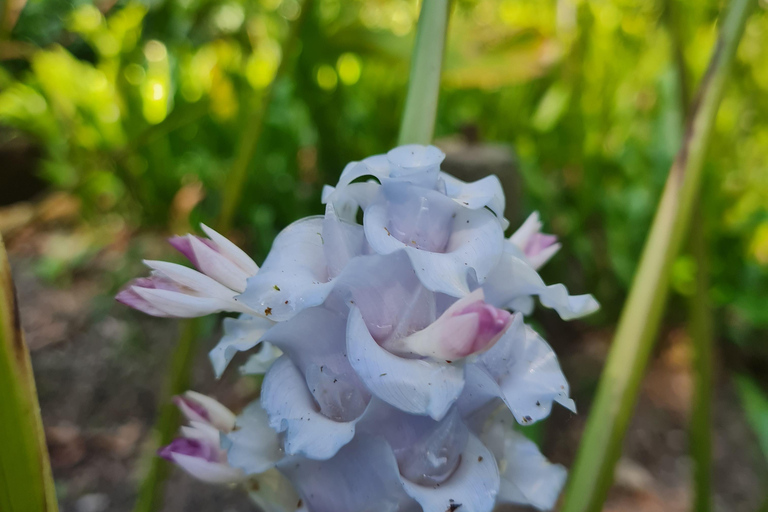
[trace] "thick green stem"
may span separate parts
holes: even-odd
[[[274,86],[287,71],[293,54],[300,38],[301,28],[309,15],[314,4],[313,0],[304,0],[300,17],[293,23],[290,33],[283,45],[281,61],[272,82],[264,92],[257,108],[253,110],[242,134],[239,142],[237,155],[224,184],[220,214],[217,225],[218,230],[226,234],[231,228],[233,220],[241,201],[248,175],[247,171],[254,157],[273,96]]]
[[[410,78],[400,130],[398,144],[428,144],[432,142],[436,118],[440,84],[442,64],[451,4],[450,0],[423,0],[417,30],[411,65]]]
[[[190,373],[195,353],[194,349],[196,340],[201,323],[199,319],[190,319],[181,323],[181,334],[174,351],[169,369],[165,390],[160,397],[160,414],[154,428],[145,461],[148,467],[143,479],[135,507],[133,512],[153,512],[160,509],[165,482],[170,472],[170,463],[158,457],[155,453],[159,447],[169,444],[175,436],[179,427],[180,414],[170,398],[186,391],[189,387]]]
[[[29,353],[23,338],[10,269],[3,243],[0,237],[0,440],[0,510],[4,512],[56,512],[58,508]]]
[[[698,192],[705,151],[723,93],[725,82],[750,9],[757,0],[733,0],[729,10],[723,21],[708,69],[703,79],[691,112],[682,146],[672,167],[626,303],[624,307],[581,444],[566,492],[563,512],[583,512],[600,510],[613,480],[614,467],[620,455],[622,442],[635,405],[642,377],[656,336],[667,295],[671,264],[678,253],[689,223],[694,202]]]

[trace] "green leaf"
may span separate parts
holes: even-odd
[[[0,440],[0,509],[4,512],[54,512],[58,510],[34,380],[28,351],[22,334],[11,274],[3,243],[0,238]]]

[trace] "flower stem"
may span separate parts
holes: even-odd
[[[712,508],[711,493],[712,483],[711,472],[712,440],[711,423],[713,364],[713,326],[709,295],[709,260],[707,252],[707,243],[703,211],[703,202],[699,200],[694,213],[694,219],[698,220],[699,229],[695,229],[691,234],[691,249],[696,260],[695,294],[690,298],[688,331],[692,341],[694,388],[692,402],[692,411],[689,428],[691,456],[693,460],[694,501],[691,510],[698,512],[709,512]]]
[[[181,322],[181,332],[172,357],[165,389],[160,398],[160,414],[153,431],[151,441],[148,447],[149,453],[145,459],[148,466],[140,488],[134,512],[151,512],[160,509],[159,504],[163,496],[164,484],[170,472],[171,465],[156,455],[157,449],[171,442],[179,427],[180,415],[176,406],[172,402],[170,398],[186,391],[189,387],[190,373],[195,352],[194,348],[200,326],[200,319],[191,319]]]
[[[28,349],[23,339],[10,269],[3,243],[0,237],[0,440],[0,509],[4,512],[23,512],[27,511],[56,512],[58,508],[37,395]]]
[[[428,144],[432,142],[436,118],[442,65],[446,36],[451,4],[451,0],[423,0],[416,35],[411,65],[409,85],[407,91],[404,112],[402,117],[398,144]]]
[[[698,193],[703,161],[714,121],[723,93],[724,85],[750,10],[757,0],[733,0],[720,28],[720,32],[707,70],[692,108],[682,146],[671,168],[660,203],[642,254],[638,270],[623,310],[576,460],[566,492],[563,512],[583,512],[600,510],[611,485],[615,465],[620,455],[622,442],[636,402],[641,381],[659,326],[668,290],[671,265],[678,253],[690,220],[694,202]]]

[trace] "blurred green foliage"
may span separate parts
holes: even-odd
[[[86,218],[95,223],[117,216],[130,227],[174,227],[174,213],[199,191],[206,196],[193,212],[194,219],[211,219],[220,208],[224,187],[250,125],[262,112],[264,95],[272,93],[255,155],[250,164],[235,224],[248,235],[257,258],[263,257],[277,231],[297,217],[320,212],[319,195],[323,183],[333,183],[347,162],[389,149],[395,143],[406,86],[418,2],[402,0],[315,0],[305,15],[294,51],[285,51],[291,23],[303,14],[299,0],[148,0],[142,1],[28,0],[12,30],[0,44],[0,123],[36,141],[44,150],[39,172],[54,188],[68,190],[81,198]],[[546,271],[548,279],[566,281],[574,291],[594,291],[605,308],[596,323],[613,323],[625,296],[670,164],[677,150],[685,99],[702,75],[713,43],[722,2],[711,0],[456,0],[451,20],[437,124],[437,138],[475,127],[483,140],[507,143],[515,150],[524,184],[525,210],[539,209],[551,230],[563,238],[566,253]],[[765,1],[749,23],[718,119],[705,170],[705,224],[711,233],[713,299],[727,337],[747,348],[768,354],[759,336],[768,326],[768,308],[764,307],[768,276],[768,6]],[[696,261],[684,253],[674,265],[673,286],[680,296],[692,294]],[[682,91],[674,39],[679,41],[686,66]],[[282,60],[286,71],[272,84]]]

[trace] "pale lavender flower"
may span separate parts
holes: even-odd
[[[436,147],[409,145],[347,165],[335,187],[324,188],[325,215],[296,221],[279,234],[261,269],[217,235],[207,240],[189,236],[171,240],[201,272],[151,261],[155,274],[148,280],[139,280],[121,295],[131,305],[155,315],[190,316],[224,310],[240,312],[239,318],[225,318],[223,339],[209,354],[218,376],[238,352],[261,347],[243,369],[265,374],[260,399],[248,406],[236,420],[193,393],[177,400],[193,426],[163,453],[169,457],[234,472],[259,484],[255,499],[267,512],[349,512],[374,511],[407,512],[455,510],[490,512],[497,503],[512,502],[549,510],[554,505],[565,480],[565,468],[548,463],[533,443],[511,430],[510,423],[529,424],[547,417],[555,402],[575,412],[567,381],[550,346],[524,322],[536,298],[568,320],[591,313],[599,307],[591,295],[570,295],[562,284],[547,285],[536,271],[561,247],[552,235],[544,235],[536,212],[509,238],[505,238],[504,194],[496,176],[467,184],[439,170],[444,154]]]

